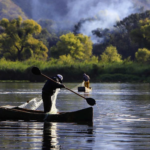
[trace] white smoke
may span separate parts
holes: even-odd
[[[121,20],[131,14],[135,12],[135,10],[132,2],[128,0],[122,1],[124,0],[117,1],[119,0],[113,1],[114,2],[107,4],[109,3],[101,2],[97,2],[96,6],[91,5],[93,4],[91,0],[85,1],[75,0],[77,1],[72,1],[68,3],[69,8],[74,5],[73,9],[70,9],[70,10],[67,17],[69,18],[70,16],[76,20],[80,18],[86,18],[93,17],[97,18],[97,20],[90,22],[92,21],[87,21],[84,23],[82,25],[79,32],[85,35],[90,36],[92,41],[95,43],[99,40],[95,35],[93,35],[91,31],[92,31],[98,28],[103,28],[101,29],[109,28],[109,29],[113,28],[113,27],[117,21]],[[86,6],[85,4],[86,2]]]
[[[131,14],[136,12],[136,10],[133,3],[132,4],[132,0],[109,0],[105,1],[101,0],[72,0],[74,1],[69,0],[65,0],[66,6],[67,12],[62,14],[63,13],[59,13],[59,10],[63,10],[59,4],[56,8],[56,4],[54,5],[55,4],[57,0],[49,2],[49,4],[45,4],[43,0],[32,0],[33,8],[32,12],[33,16],[33,19],[45,18],[46,19],[51,19],[59,22],[59,27],[66,29],[66,28],[70,29],[82,19],[92,18],[96,18],[95,21],[86,21],[82,26],[80,29],[80,33],[84,34],[85,35],[90,36],[94,43],[97,39],[94,36],[91,31],[100,28],[104,29],[105,28],[112,28],[116,21],[121,20]]]

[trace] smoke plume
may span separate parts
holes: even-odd
[[[92,30],[94,30],[98,28],[103,28],[101,29],[108,28],[112,28],[113,26],[116,22],[117,21],[121,20],[126,17],[133,13],[135,13],[139,10],[132,1],[133,0],[104,0],[106,1],[100,0],[72,0],[74,1],[66,0],[57,0],[53,1],[45,0],[32,0],[32,7],[33,5],[32,14],[32,18],[36,20],[41,19],[39,18],[46,19],[51,19],[57,22],[59,28],[64,29],[73,29],[74,25],[78,23],[81,19],[94,18],[96,18],[92,21],[87,21],[83,23],[80,29],[80,33],[81,33],[85,35],[90,36],[94,43],[97,40],[92,33]]]

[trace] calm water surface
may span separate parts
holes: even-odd
[[[73,123],[35,122],[24,122],[2,121],[0,123],[0,149],[18,150],[23,149],[23,150],[30,149],[42,150],[51,149],[55,150],[60,149],[69,150],[78,149],[85,150],[83,149],[94,150],[141,150],[150,149],[150,84],[124,84],[120,83],[108,84],[98,84],[92,83],[91,85],[93,89],[92,93],[87,94],[81,93],[80,94],[86,97],[91,97],[95,99],[98,104],[92,108],[94,108],[94,115],[93,126],[85,125],[81,125]],[[41,89],[44,83],[0,83],[0,106],[9,104],[10,105],[16,105],[18,106],[33,98],[37,97],[41,95]],[[89,107],[85,100],[67,90],[61,90],[58,95],[57,102],[57,108],[61,111],[71,111]],[[71,89],[71,88],[75,87],[78,83],[71,84],[67,83],[66,86]],[[43,110],[42,105],[37,109]],[[76,93],[77,91],[76,87],[75,89]]]

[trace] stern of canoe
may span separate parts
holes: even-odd
[[[57,117],[56,121],[59,120],[61,122],[93,122],[93,108],[91,107],[87,108],[81,110],[70,112],[60,113]],[[53,118],[52,117],[50,114],[49,116],[47,116],[46,120],[49,121]]]
[[[88,123],[92,123],[93,121],[93,108],[91,107],[76,111],[70,112],[64,112],[57,114],[50,114],[48,113],[46,114],[40,111],[36,111],[25,109],[8,108],[4,107],[0,107],[0,120],[11,120],[15,121],[19,120],[28,121],[38,121],[45,122],[43,121],[54,122],[75,122]]]

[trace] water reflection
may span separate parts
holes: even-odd
[[[88,93],[84,93],[84,97],[90,97],[90,94]]]
[[[38,137],[41,137],[41,123],[33,122],[35,123],[25,122],[21,122],[3,121],[5,122],[0,122],[0,149],[34,149],[38,147],[39,147],[41,139]]]
[[[59,149],[60,147],[58,144],[58,137],[56,132],[57,128],[57,123],[44,122],[43,127],[43,139],[42,150],[53,149]]]
[[[56,123],[44,122],[43,127],[43,139],[42,150],[53,149],[71,149],[71,148],[73,149],[77,147],[89,147],[89,148],[94,144],[93,127],[91,127],[87,125],[82,125],[66,123]],[[78,142],[78,146],[77,144]]]
[[[0,122],[0,149],[59,149],[86,149],[95,150],[99,149],[118,150],[124,150],[128,149],[133,150],[137,150],[150,149],[150,84],[125,84],[121,83],[107,84],[103,83],[97,84],[96,83],[91,85],[93,90],[89,93],[79,93],[85,97],[90,97],[96,100],[97,105],[94,108],[94,115],[93,126],[76,124],[72,123],[53,123],[43,122],[39,123],[35,122],[21,122],[23,123],[15,122]],[[2,105],[6,103],[10,104],[15,105],[22,102],[26,102],[30,98],[38,97],[36,93],[35,95],[29,91],[35,92],[34,90],[40,93],[41,89],[39,85],[35,84],[35,86],[29,84],[25,87],[21,87],[21,84],[17,85],[15,83],[15,89],[13,89],[13,85],[9,85],[7,82],[8,85],[1,84],[0,87],[5,89],[0,89],[0,100],[1,98],[0,105]],[[82,109],[85,107],[89,107],[85,100],[74,94],[66,90],[61,90],[58,96],[57,102],[57,107],[61,113],[61,111],[72,111]],[[26,95],[22,93],[18,94],[16,93],[18,87],[21,90],[27,91]],[[2,93],[10,90],[15,91],[11,93],[5,94]],[[20,99],[16,99],[17,96]]]

